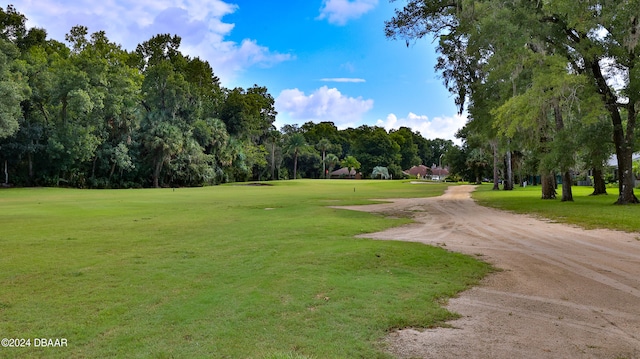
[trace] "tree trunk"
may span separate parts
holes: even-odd
[[[6,159],[4,165],[5,181],[5,185],[8,185],[9,181],[8,183],[8,162]]]
[[[563,174],[562,193],[562,197],[561,201],[564,202],[569,201],[573,202],[572,189],[572,179],[570,171],[565,171]]]
[[[34,175],[33,170],[33,166],[32,153],[30,152],[29,151],[27,155],[28,163],[28,169],[29,181],[30,185],[33,185],[33,179]]]
[[[618,151],[617,148],[618,158],[619,188],[620,193],[616,204],[635,204],[640,203],[634,192],[634,175],[632,169],[632,148],[626,146]]]
[[[293,178],[294,180],[297,179],[297,159],[298,155],[296,151],[294,154],[294,169]]]
[[[155,188],[159,188],[159,176],[161,172],[163,164],[163,161],[161,157],[160,159],[156,159],[156,163],[154,168],[153,177],[153,185]]]
[[[497,143],[494,139],[491,144],[493,151],[493,190],[499,190],[499,168],[498,170],[499,163],[498,148]]]
[[[271,157],[271,170],[272,180],[276,180],[275,173],[275,140],[272,144]]]
[[[640,203],[634,193],[632,163],[633,146],[635,141],[634,133],[636,125],[637,116],[634,104],[634,101],[630,101],[627,111],[628,115],[626,137],[624,126],[617,102],[617,97],[607,83],[603,75],[598,61],[592,61],[589,64],[597,86],[605,107],[611,116],[613,127],[613,138],[618,162],[619,182],[619,196],[615,204],[631,204]]]
[[[599,195],[603,194],[607,195],[606,185],[604,179],[602,169],[598,169],[594,168],[593,171],[593,178],[594,182],[593,184],[594,188],[594,192],[590,195]]]
[[[108,180],[109,182],[109,184],[115,171],[116,165],[116,164],[115,160],[112,164],[109,175]]]
[[[506,156],[506,164],[507,174],[503,188],[505,190],[513,190],[513,182],[512,159],[512,155],[510,150],[508,150]]]
[[[569,201],[573,201],[572,190],[572,180],[570,171],[566,168],[560,168],[563,172],[562,179],[562,195],[561,202]],[[564,123],[562,114],[561,109],[557,101],[554,105],[554,114],[556,125],[556,129],[559,133],[564,130]]]
[[[97,155],[95,155],[93,160],[92,169],[91,179],[95,179],[95,172],[97,159]]]
[[[326,178],[326,168],[325,159],[326,151],[323,150],[322,159],[323,166],[323,170],[322,175],[325,180]]]
[[[551,173],[541,175],[542,189],[542,200],[549,199],[555,199],[557,193],[555,187],[555,174]]]

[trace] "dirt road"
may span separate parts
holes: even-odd
[[[452,327],[423,331],[407,329],[392,333],[387,339],[389,351],[399,358],[640,358],[640,235],[604,230],[588,230],[481,207],[470,198],[473,186],[451,186],[444,196],[425,199],[398,199],[392,203],[352,207],[356,210],[383,212],[410,211],[418,223],[364,236],[368,238],[422,242],[479,257],[502,270],[489,276],[478,286],[449,301],[447,308],[462,315],[461,319],[450,322]]]

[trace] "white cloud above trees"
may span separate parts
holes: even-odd
[[[275,100],[275,105],[277,112],[285,114],[293,120],[300,122],[312,121],[316,122],[325,121],[329,121],[334,122],[337,126],[342,128],[350,126],[361,121],[364,114],[373,108],[374,100],[360,97],[355,98],[344,95],[338,89],[323,86],[308,95],[296,88],[283,90]]]
[[[394,114],[389,114],[385,120],[378,119],[376,125],[384,128],[388,131],[393,129],[397,129],[401,127],[408,127],[415,131],[419,132],[422,136],[428,139],[433,139],[437,138],[453,140],[456,143],[460,143],[460,140],[455,138],[455,133],[466,124],[467,120],[466,115],[459,115],[429,118],[428,116],[418,115],[410,112],[405,118],[399,118]]]
[[[224,22],[222,17],[233,13],[238,9],[237,5],[218,0],[203,1],[195,0],[107,0],[96,2],[92,0],[76,0],[72,6],[55,0],[42,0],[34,1],[27,0],[15,2],[16,9],[28,17],[28,26],[45,28],[51,38],[61,41],[74,25],[88,25],[90,33],[104,30],[109,39],[131,51],[139,44],[158,34],[167,33],[178,35],[182,38],[181,49],[185,54],[206,59],[212,66],[216,74],[224,83],[231,81],[243,70],[251,66],[260,66],[267,67],[294,58],[289,54],[277,53],[251,39],[245,39],[240,43],[227,40],[228,36],[234,28],[234,24]],[[52,22],[51,17],[56,17],[59,21]]]

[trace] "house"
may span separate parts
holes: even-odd
[[[446,179],[449,175],[449,172],[447,168],[442,168],[435,165],[433,165],[431,169],[432,174],[431,177],[432,180],[439,181]]]
[[[349,172],[348,168],[344,167],[330,173],[330,178],[333,179],[350,179],[348,178],[362,179],[362,173],[358,172],[354,169],[353,168],[349,174]]]
[[[407,170],[403,171],[404,174],[410,177],[413,177],[426,178],[432,174],[430,168],[423,165],[418,165],[420,166],[414,166]]]
[[[618,165],[617,154],[616,156],[615,154],[611,156],[607,162],[607,166],[613,169],[613,177],[614,181],[618,181],[619,177],[618,170]],[[633,162],[640,160],[640,153],[634,153],[633,152],[632,157]]]

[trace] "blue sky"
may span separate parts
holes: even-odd
[[[11,3],[28,18],[28,27],[45,27],[50,37],[61,41],[73,25],[85,25],[91,32],[105,30],[108,38],[130,50],[157,33],[172,33],[182,37],[182,53],[209,61],[225,87],[249,87],[255,84],[266,87],[276,100],[277,117],[276,126],[313,121],[332,121],[340,128],[375,125],[389,129],[406,126],[420,132],[424,137],[454,139],[454,134],[467,120],[462,116],[458,116],[454,101],[433,69],[436,56],[432,39],[422,39],[408,46],[402,41],[387,40],[384,35],[384,22],[393,16],[395,7],[405,4],[402,0],[390,3],[386,0],[277,0],[267,1],[245,0],[16,0]]]

